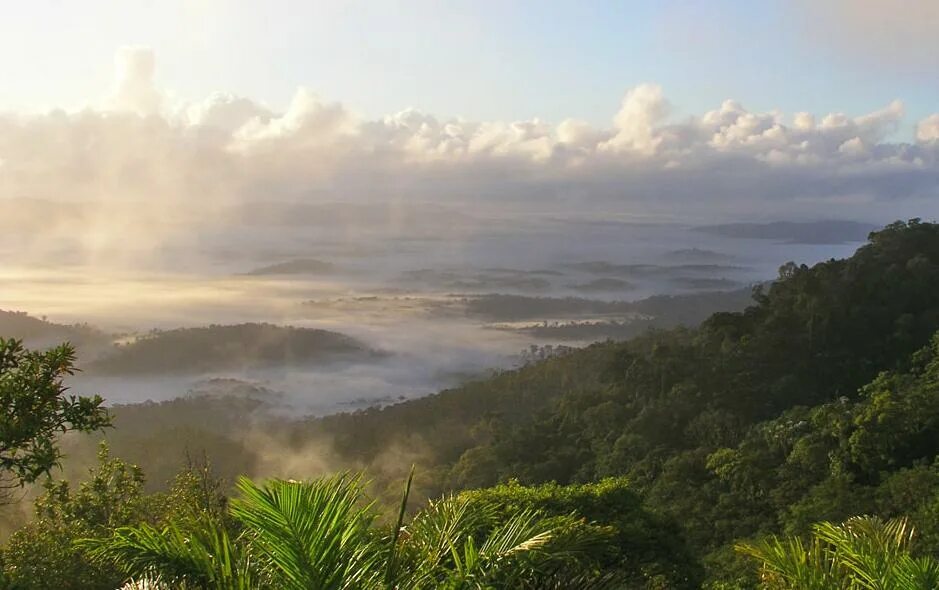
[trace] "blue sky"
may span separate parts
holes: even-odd
[[[556,122],[571,116],[602,125],[611,119],[625,90],[643,81],[661,84],[678,117],[716,108],[725,97],[738,100],[750,110],[867,113],[899,97],[908,109],[900,140],[906,138],[916,121],[939,109],[939,77],[929,74],[931,63],[892,57],[879,59],[849,39],[831,42],[837,31],[851,24],[831,19],[801,0],[748,2],[739,0],[622,2],[450,1],[292,2],[282,1],[116,1],[76,2],[37,0],[5,8],[0,28],[0,109],[42,110],[56,106],[74,107],[98,100],[112,83],[114,50],[123,45],[145,45],[156,51],[159,84],[183,100],[197,100],[214,91],[235,92],[283,109],[297,86],[303,85],[373,118],[411,106],[443,116],[457,115],[476,120],[541,118]]]

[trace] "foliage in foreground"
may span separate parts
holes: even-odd
[[[102,444],[98,456],[98,466],[90,471],[88,479],[74,488],[66,481],[47,481],[44,486],[45,492],[36,500],[34,518],[10,537],[3,548],[0,588],[19,590],[38,590],[52,588],[59,590],[112,590],[120,586],[126,576],[112,567],[93,560],[88,552],[76,546],[77,540],[91,538],[108,538],[117,527],[143,523],[159,524],[194,515],[221,515],[226,503],[217,481],[210,477],[207,468],[190,465],[176,476],[166,492],[148,495],[143,492],[144,476],[140,468],[110,456],[108,447]]]
[[[594,483],[562,485],[551,483],[534,486],[525,486],[514,480],[497,486],[464,492],[460,495],[492,507],[503,518],[520,511],[537,510],[547,514],[561,515],[575,513],[594,523],[601,523],[608,532],[612,542],[602,550],[593,553],[601,570],[615,573],[625,588],[666,588],[672,590],[699,588],[703,577],[703,571],[685,542],[679,526],[673,521],[651,512],[644,507],[641,499],[625,477],[604,479]]]
[[[939,587],[939,561],[931,557],[915,557],[910,553],[914,532],[906,519],[883,520],[875,517],[855,517],[841,524],[823,522],[815,525],[810,539],[806,542],[797,537],[782,539],[775,537],[758,542],[738,545],[739,551],[756,559],[760,564],[761,587],[771,590],[928,590]]]
[[[69,431],[88,432],[99,430],[109,425],[110,421],[100,396],[84,397],[69,394],[63,380],[74,373],[75,352],[72,346],[64,344],[45,351],[28,351],[19,340],[0,338],[0,491],[4,492],[36,481],[60,463],[61,454],[57,441],[58,436]]]
[[[277,480],[259,484],[243,477],[238,483],[239,496],[230,503],[229,519],[208,517],[176,519],[162,528],[147,523],[118,528],[111,537],[85,540],[78,544],[100,562],[117,566],[130,579],[146,579],[160,587],[224,590],[275,589],[279,590],[396,588],[463,589],[542,587],[541,582],[562,583],[567,575],[590,581],[590,552],[606,541],[601,531],[572,516],[549,516],[534,510],[523,510],[501,519],[492,506],[464,497],[446,497],[431,503],[405,523],[403,509],[397,524],[389,530],[377,525],[377,511],[365,500],[359,478],[342,475],[309,482]]]

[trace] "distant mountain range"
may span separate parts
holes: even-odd
[[[319,274],[323,273],[334,272],[337,268],[331,263],[313,259],[295,259],[292,260],[260,267],[249,271],[246,275],[280,275],[303,274]]]
[[[800,222],[782,221],[766,223],[733,223],[701,226],[693,229],[701,232],[733,238],[764,239],[809,244],[837,244],[865,241],[870,233],[880,226],[867,223],[839,220],[822,220],[811,222]]]

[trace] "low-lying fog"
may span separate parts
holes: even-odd
[[[292,413],[328,413],[427,394],[489,370],[510,367],[524,361],[520,353],[533,345],[581,345],[605,334],[615,337],[632,322],[652,317],[620,304],[591,303],[636,301],[654,294],[684,294],[741,289],[774,277],[779,266],[790,259],[804,264],[851,254],[869,227],[832,223],[803,226],[728,226],[703,229],[686,224],[594,218],[499,214],[498,218],[443,208],[401,210],[270,205],[224,211],[213,222],[175,225],[158,240],[136,240],[134,234],[147,226],[111,224],[97,236],[92,232],[50,231],[39,240],[29,226],[6,227],[0,237],[0,253],[8,263],[0,271],[0,309],[23,311],[59,324],[88,323],[108,334],[96,345],[86,345],[79,355],[84,366],[112,352],[112,342],[131,342],[151,330],[253,322],[327,330],[349,336],[377,354],[356,358],[164,374],[85,371],[72,384],[83,393],[101,392],[112,404],[169,399],[203,388],[209,379],[232,378],[260,386]],[[578,298],[567,301],[473,297],[496,294],[543,298]]]

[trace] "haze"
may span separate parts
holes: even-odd
[[[322,413],[424,395],[486,371],[518,365],[531,345],[576,346],[631,331],[634,322],[680,323],[681,306],[654,318],[624,304],[659,294],[689,295],[745,291],[789,260],[805,263],[850,255],[872,228],[897,218],[935,216],[939,189],[939,119],[936,78],[936,11],[924,0],[898,15],[887,2],[869,0],[845,13],[845,3],[771,3],[761,15],[734,1],[716,3],[709,12],[681,2],[544,6],[522,3],[271,3],[83,3],[79,6],[39,2],[10,9],[0,28],[0,65],[6,81],[0,100],[0,307],[64,324],[89,322],[106,336],[80,351],[87,365],[151,330],[255,322],[326,330],[353,337],[376,356],[286,366],[213,369],[171,376],[87,373],[75,384],[101,392],[114,404],[173,398],[212,378],[237,378],[288,394],[291,413]],[[542,314],[493,313],[494,295],[525,297],[519,305],[546,308]],[[885,18],[891,34],[865,36]],[[782,19],[765,37],[767,13]],[[819,34],[819,27],[838,27],[837,36]]]

